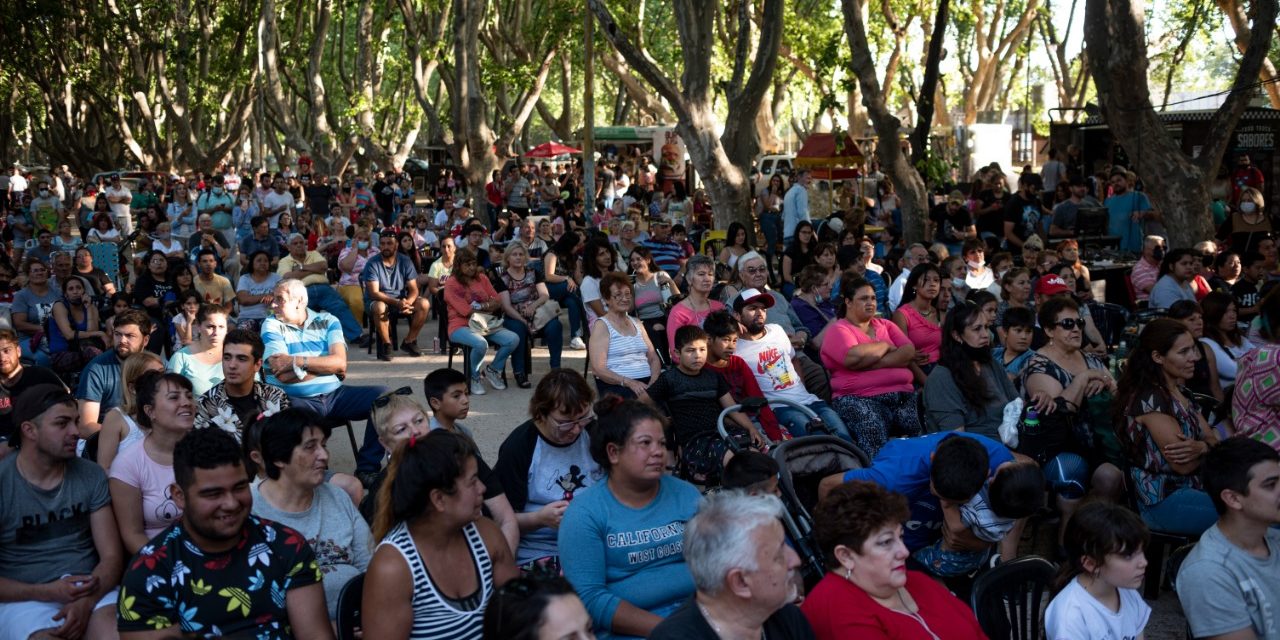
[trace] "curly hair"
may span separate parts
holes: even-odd
[[[211,470],[221,466],[244,466],[244,460],[240,446],[229,432],[216,428],[192,429],[175,445],[173,455],[173,469],[175,484],[185,492],[195,482],[195,469]]]
[[[814,537],[830,569],[840,566],[835,553],[836,546],[844,546],[859,554],[866,540],[883,527],[902,524],[910,517],[907,500],[903,495],[889,491],[872,482],[855,481],[842,484],[831,491],[814,509]]]

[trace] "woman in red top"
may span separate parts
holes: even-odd
[[[829,564],[829,572],[814,588],[801,606],[818,640],[857,638],[863,640],[969,640],[986,638],[971,610],[941,585],[922,573],[907,570],[905,563],[910,554],[902,541],[902,528],[909,515],[906,498],[872,483],[856,481],[838,486],[820,502],[814,511],[816,540]]]
[[[489,385],[496,390],[502,390],[507,387],[501,376],[506,360],[520,344],[520,339],[514,332],[500,327],[486,334],[480,334],[469,326],[471,315],[477,312],[495,315],[501,318],[503,314],[501,300],[488,278],[479,267],[476,254],[469,246],[457,251],[451,276],[444,286],[444,296],[448,312],[449,339],[452,343],[470,350],[470,364],[471,394],[483,396],[486,392],[481,375],[481,368],[489,341],[493,342],[498,348],[485,372]]]

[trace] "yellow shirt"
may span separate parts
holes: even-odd
[[[317,251],[309,251],[302,262],[293,258],[290,253],[281,258],[278,264],[277,273],[283,277],[288,273],[292,271],[302,270],[307,264],[313,264],[318,262],[322,263],[326,262],[325,258]],[[329,284],[328,277],[323,273],[318,274],[310,274],[302,279],[303,285],[325,284]]]

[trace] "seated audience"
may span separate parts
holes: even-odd
[[[1124,425],[1119,431],[1138,499],[1138,510],[1143,519],[1153,530],[1186,535],[1198,535],[1214,523],[1210,497],[1203,490],[1200,472],[1204,456],[1217,440],[1183,387],[1193,374],[1198,355],[1194,338],[1181,322],[1161,318],[1145,326],[1127,363],[1117,391],[1116,416]]]
[[[218,429],[199,429],[190,432],[174,447],[172,497],[183,518],[160,533],[130,563],[121,582],[117,624],[122,638],[166,637],[216,628],[224,636],[266,632],[272,637],[334,638],[334,633],[327,620],[321,572],[312,549],[296,530],[252,515],[252,493],[241,450],[231,435]]]
[[[736,319],[726,310],[711,313],[703,324],[708,337],[706,365],[725,379],[734,398],[760,398],[765,397],[755,377],[744,360],[735,354],[740,326]],[[752,418],[762,429],[769,439],[775,442],[791,439],[791,434],[781,427],[772,409],[765,404]]]
[[[1180,568],[1176,581],[1178,594],[1191,634],[1197,638],[1273,638],[1280,623],[1280,516],[1276,506],[1280,501],[1280,455],[1271,447],[1248,438],[1231,438],[1210,450],[1204,460],[1204,488],[1211,498],[1218,520],[1205,531]]]
[[[835,319],[836,313],[832,300],[830,270],[817,264],[811,264],[802,269],[796,279],[797,289],[790,303],[796,315],[810,335],[817,336]]]
[[[1031,348],[1035,333],[1035,317],[1029,308],[1008,309],[1002,321],[1003,325],[994,329],[1003,329],[1004,340],[1003,344],[993,349],[993,358],[1013,381],[1021,392],[1021,373],[1026,364],[1035,353]],[[989,316],[994,318],[995,314]]]
[[[10,329],[0,329],[0,459],[4,458],[14,451],[18,440],[17,425],[12,422],[12,411],[17,398],[29,387],[46,384],[65,387],[65,383],[50,369],[38,366],[27,366],[22,363],[18,335]]]
[[[668,274],[658,268],[647,248],[637,245],[631,252],[628,262],[633,276],[633,283],[635,316],[640,319],[645,328],[651,343],[658,347],[667,341],[666,332],[667,312],[666,305],[671,297],[680,294],[680,290]],[[659,349],[659,356],[664,362],[668,361],[669,352]]]
[[[261,415],[272,415],[290,407],[290,397],[278,386],[261,381],[258,376],[262,368],[265,346],[257,333],[236,328],[228,333],[223,341],[221,367],[222,381],[214,385],[198,398],[194,428],[215,427],[227,431],[240,442],[246,426],[253,423]]]
[[[241,275],[237,283],[236,294],[240,310],[237,319],[237,328],[259,332],[262,324],[268,315],[274,298],[273,291],[281,279],[280,275],[271,271],[271,256],[264,251],[258,250],[246,261],[250,269]]]
[[[1232,415],[1235,432],[1264,442],[1280,451],[1280,385],[1266,385],[1262,382],[1280,375],[1280,294],[1273,290],[1259,303],[1259,316],[1255,323],[1260,341],[1260,346],[1240,359],[1237,383],[1232,395]]]
[[[117,600],[116,586],[124,562],[105,475],[99,466],[75,455],[77,412],[76,399],[61,385],[41,384],[28,387],[14,400],[10,414],[19,451],[0,460],[0,634],[7,638],[116,638],[114,607]]]
[[[479,313],[501,318],[502,304],[500,297],[479,265],[475,252],[470,247],[458,250],[451,276],[444,287],[444,296],[448,313],[449,340],[456,345],[470,350],[470,368],[471,392],[475,395],[485,395],[484,379],[495,390],[507,389],[502,374],[507,358],[519,347],[519,336],[501,326],[481,334],[471,321],[483,316],[472,315]],[[498,347],[488,367],[484,368],[484,358],[490,340]]]
[[[130,309],[114,315],[113,332],[113,347],[92,360],[81,374],[76,393],[80,411],[80,430],[83,438],[101,429],[101,421],[108,410],[122,404],[123,394],[121,367],[124,360],[131,354],[142,350],[152,329],[151,319],[142,311]]]
[[[666,326],[666,345],[672,361],[675,353],[674,342],[675,332],[682,326],[691,324],[701,326],[710,312],[725,308],[723,304],[716,300],[710,299],[711,292],[715,285],[715,263],[707,256],[695,255],[685,263],[685,282],[688,288],[686,297],[672,307],[668,315]],[[749,256],[739,260],[739,268],[749,273],[756,269],[766,269],[762,259],[757,265]]]
[[[340,249],[337,263],[340,276],[337,285],[337,293],[346,303],[357,323],[364,327],[365,317],[364,288],[359,279],[369,259],[380,254],[380,247],[374,247],[371,242],[372,231],[370,227],[361,225],[354,228],[354,238]],[[448,239],[448,245],[452,248],[452,239]],[[420,285],[420,291],[425,290]]]
[[[377,356],[379,360],[390,361],[390,351],[395,345],[391,344],[389,326],[395,314],[409,318],[409,330],[399,346],[400,350],[413,357],[422,355],[417,345],[418,336],[428,317],[430,306],[427,296],[421,295],[417,282],[418,273],[408,257],[397,251],[397,241],[393,234],[387,233],[379,238],[379,254],[368,260],[360,276],[370,313],[376,323],[375,329],[377,336]],[[355,337],[360,335],[357,329]]]
[[[1247,323],[1252,321],[1258,314],[1261,299],[1260,286],[1265,276],[1267,259],[1259,253],[1248,253],[1241,259],[1241,269],[1239,279],[1232,284],[1229,291],[1235,300],[1238,308],[1239,320]]]
[[[1032,281],[1030,271],[1022,266],[1007,270],[1001,279],[1000,302],[997,307],[995,319],[996,328],[1001,344],[1005,344],[1008,340],[1004,330],[1003,317],[1012,308],[1024,308],[1034,313],[1034,301],[1032,297]]]
[[[545,254],[543,262],[543,271],[549,294],[566,310],[569,322],[570,349],[578,350],[587,348],[582,338],[583,313],[581,297],[577,282],[574,277],[578,267],[576,255],[583,245],[583,239],[576,231],[566,230],[551,245],[551,249]]]
[[[812,639],[814,634],[801,610],[792,603],[800,596],[794,579],[801,561],[788,543],[782,520],[784,509],[782,502],[773,495],[752,495],[738,491],[726,491],[707,496],[685,528],[683,542],[685,560],[697,591],[685,604],[656,627],[649,637],[655,640],[718,639],[729,637],[752,638],[760,637],[793,640]]]
[[[1196,274],[1196,263],[1198,254],[1192,250],[1179,248],[1169,251],[1162,260],[1158,279],[1151,291],[1149,307],[1153,309],[1166,309],[1178,300],[1198,301],[1191,283]]]
[[[1104,502],[1092,502],[1081,507],[1067,524],[1065,540],[1067,556],[1059,571],[1054,590],[1055,594],[1045,613],[1046,637],[1050,640],[1110,640],[1118,638],[1141,638],[1152,611],[1140,593],[1147,561],[1143,552],[1149,541],[1149,532],[1139,517],[1126,507]]]
[[[916,394],[912,385],[913,375],[910,366],[917,350],[895,324],[876,315],[877,306],[874,289],[867,280],[847,272],[841,279],[840,320],[831,326],[823,340],[822,363],[831,373],[833,405],[843,424],[852,427],[854,442],[872,458],[892,435],[918,436],[921,428]],[[909,301],[899,307],[899,313],[909,305]],[[928,266],[916,266],[923,274]]]
[[[303,409],[288,409],[263,419],[257,447],[262,459],[266,479],[252,487],[253,513],[257,517],[284,525],[299,533],[316,554],[316,562],[321,572],[329,620],[336,620],[338,597],[347,582],[367,570],[371,555],[370,530],[343,489],[325,481],[329,457],[327,445],[330,430],[317,415]]]
[[[236,294],[229,280],[216,272],[218,262],[217,255],[212,249],[205,249],[200,251],[197,261],[197,274],[193,281],[193,289],[200,294],[202,303],[215,305],[221,308],[226,315],[233,312]]]
[[[485,611],[483,626],[483,640],[588,640],[593,638],[591,618],[570,584],[561,577],[547,577],[515,578],[496,591]]]
[[[580,288],[588,327],[594,327],[595,321],[606,313],[608,307],[607,292],[601,287],[601,280],[605,274],[618,271],[615,251],[606,238],[594,238],[588,241],[583,251],[582,267],[583,275]]]
[[[1203,313],[1203,326],[1202,335],[1196,338],[1211,350],[1215,367],[1222,386],[1226,387],[1235,384],[1238,372],[1237,362],[1256,347],[1242,332],[1238,323],[1239,318],[1237,304],[1230,294],[1222,292],[1210,292],[1200,303]]]
[[[549,368],[560,368],[563,345],[563,328],[559,319],[558,304],[554,307],[558,312],[540,327],[535,327],[539,309],[545,305],[552,303],[541,274],[528,266],[528,251],[523,244],[515,243],[508,247],[502,258],[503,269],[493,284],[500,297],[505,315],[503,326],[517,335],[526,347],[534,334],[540,332],[549,354]],[[515,380],[519,388],[527,388],[531,386],[526,369],[531,364],[526,361],[528,349],[518,348],[512,355]]]
[[[922,385],[938,362],[942,337],[942,312],[938,310],[936,303],[941,289],[941,278],[939,270],[931,264],[925,263],[914,268],[905,285],[902,303],[892,315],[892,320],[915,348],[916,354],[909,364],[915,384]]]
[[[656,381],[662,370],[662,365],[643,325],[639,320],[628,315],[632,308],[633,293],[629,279],[624,273],[610,272],[601,280],[601,290],[608,300],[608,311],[597,319],[591,329],[592,338],[588,345],[591,372],[595,379],[597,389],[601,397],[608,392],[624,398],[646,397],[646,389]],[[668,332],[674,334],[675,326],[673,321],[668,327]]]
[[[44,326],[49,318],[52,307],[62,296],[61,292],[50,285],[50,270],[48,266],[38,261],[32,260],[25,263],[26,283],[13,296],[9,310],[13,328],[21,338],[20,344],[24,357],[35,358],[35,363],[42,366],[49,366],[49,357],[47,349],[42,349],[38,339],[33,343],[33,338],[39,338],[45,331]]]
[[[813,263],[816,254],[815,250],[819,243],[811,222],[802,219],[796,226],[794,232],[795,238],[787,247],[783,255],[781,266],[781,288],[783,295],[790,296],[796,288],[795,277],[807,266]]]
[[[127,553],[134,555],[164,529],[178,520],[181,513],[171,496],[170,486],[174,483],[173,466],[174,447],[192,428],[195,413],[190,380],[176,373],[148,372],[138,378],[135,386],[139,425],[147,431],[139,446],[127,448],[114,459],[109,475],[109,486],[118,529]]]
[[[55,371],[66,375],[79,372],[90,361],[102,353],[106,346],[97,308],[90,299],[86,282],[81,277],[71,276],[61,282],[63,297],[53,304],[47,327],[47,346],[52,367]]]
[[[141,410],[136,401],[136,384],[139,378],[147,372],[165,372],[165,363],[161,357],[148,351],[141,351],[126,358],[122,368],[124,386],[122,395],[123,401],[121,405],[113,408],[106,413],[99,435],[97,457],[98,464],[109,472],[114,459],[123,451],[141,442],[146,434],[138,420]]]
[[[1176,302],[1167,310],[1166,317],[1183,323],[1196,341],[1196,350],[1198,355],[1193,375],[1188,379],[1186,386],[1191,392],[1205,396],[1210,396],[1220,403],[1224,396],[1219,374],[1220,369],[1216,363],[1217,356],[1214,350],[1207,346],[1208,340],[1203,338],[1205,326],[1200,305],[1192,301],[1181,300]],[[1235,365],[1233,360],[1231,367],[1234,373]]]
[[[1005,406],[1020,395],[1004,369],[992,358],[990,319],[976,304],[960,304],[948,314],[944,323],[939,365],[929,376],[923,388],[926,427],[930,431],[960,430],[978,434],[997,440]]]
[[[133,288],[133,305],[143,310],[151,319],[154,329],[150,331],[146,349],[156,353],[162,353],[169,338],[169,328],[166,319],[165,298],[172,293],[175,299],[181,301],[183,291],[179,290],[179,286],[171,272],[168,261],[162,252],[152,250],[146,255],[146,270],[138,275]]]
[[[835,487],[817,506],[814,512],[814,536],[830,570],[807,596],[801,607],[818,640],[840,640],[857,637],[964,639],[985,637],[971,609],[939,583],[922,573],[904,568],[910,550],[903,536],[904,524],[915,515],[908,509],[908,498],[870,482],[852,482]]]
[[[168,369],[191,380],[193,384],[193,393],[200,396],[222,380],[223,342],[227,332],[227,316],[222,306],[210,304],[201,304],[195,318],[194,338],[192,343],[175,352],[168,361]]]
[[[598,632],[607,633],[609,637],[648,636],[662,619],[674,612],[695,589],[681,552],[682,544],[678,534],[696,511],[700,495],[694,486],[666,474],[666,419],[649,404],[610,396],[597,403],[598,422],[591,431],[591,456],[606,474],[605,480],[576,495],[565,512],[559,535],[559,548],[574,550],[561,556],[565,576],[578,590]]]
[[[519,575],[499,527],[480,515],[485,487],[479,476],[478,455],[474,443],[464,435],[437,429],[419,440],[413,438],[394,449],[385,482],[379,493],[373,532],[377,545],[364,582],[363,611],[378,613],[363,616],[362,632],[370,638],[475,638],[481,633],[484,611],[495,589]]]

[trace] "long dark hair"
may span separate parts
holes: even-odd
[[[618,269],[616,252],[606,238],[593,238],[585,245],[582,264],[584,276],[594,277],[598,279],[603,277],[604,273],[598,265],[596,259],[597,254],[602,251],[608,252],[612,265],[611,272]]]
[[[1158,318],[1145,326],[1139,336],[1138,343],[1129,356],[1117,388],[1117,401],[1113,406],[1116,424],[1122,424],[1129,412],[1129,406],[1138,395],[1153,389],[1168,401],[1172,401],[1172,392],[1169,388],[1162,366],[1154,361],[1152,357],[1153,352],[1164,354],[1169,352],[1178,338],[1184,335],[1190,336],[1190,330],[1181,321],[1164,318]]]
[[[560,260],[568,261],[570,265],[574,257],[574,253],[580,240],[578,232],[572,229],[566,229],[558,240],[555,241],[550,250],[555,253]],[[572,272],[571,265],[568,270]]]
[[[590,428],[590,452],[593,459],[606,472],[611,471],[612,464],[608,455],[608,446],[612,445],[621,449],[625,447],[635,428],[643,420],[650,419],[656,421],[666,429],[668,425],[667,418],[651,404],[632,399],[623,399],[614,394],[606,394],[595,404],[595,412],[599,419]]]
[[[962,335],[972,319],[982,316],[982,306],[970,301],[965,301],[956,305],[946,314],[942,326],[942,337],[938,364],[948,369],[955,384],[968,404],[976,408],[984,406],[992,397],[992,393],[982,376],[973,367],[974,360],[965,351]],[[980,364],[989,364],[989,361]]]
[[[448,495],[454,494],[468,458],[479,458],[476,446],[468,436],[436,428],[419,440],[411,439],[398,445],[393,452],[385,479],[377,495],[377,506],[372,528],[375,540],[382,540],[396,524],[419,517],[430,511],[430,495],[433,490],[439,490]]]
[[[1238,326],[1224,331],[1219,326],[1228,309],[1236,303],[1231,294],[1219,291],[1214,291],[1205,296],[1200,305],[1204,322],[1204,336],[1216,342],[1225,350],[1230,346],[1236,346],[1242,344],[1243,340]]]
[[[941,273],[937,266],[928,262],[924,262],[913,267],[908,276],[904,289],[901,301],[900,306],[910,303],[917,296],[917,289],[920,282],[930,271],[938,275],[940,282],[942,279]]]
[[[744,232],[744,241],[742,246],[749,251],[752,249],[750,234],[742,223],[738,222],[732,222],[728,228],[726,238],[726,246],[735,246],[735,240],[739,231]]]
[[[797,225],[794,230],[792,249],[795,255],[812,255],[816,256],[815,250],[819,243],[813,224],[807,220],[802,220]],[[799,238],[800,230],[806,227],[815,232],[808,243],[802,243]]]

